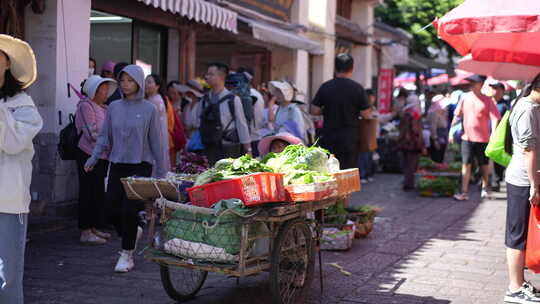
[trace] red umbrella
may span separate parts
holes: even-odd
[[[464,70],[483,75],[490,76],[496,79],[503,80],[515,80],[532,81],[537,74],[540,73],[540,66],[533,66],[502,62],[492,62],[478,61],[473,59],[471,53],[458,61],[458,68]]]
[[[431,78],[427,80],[427,84],[430,85],[438,85],[442,84],[449,83],[454,86],[457,85],[469,83],[465,80],[468,77],[472,76],[474,73],[469,72],[461,70],[455,70],[456,76],[452,77],[453,78],[448,79],[448,74],[442,74]]]
[[[473,60],[480,61],[491,61],[540,66],[540,48],[534,45],[540,41],[540,0],[467,0],[441,18],[434,22],[438,35],[458,51],[463,57],[471,52]]]

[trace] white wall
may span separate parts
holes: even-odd
[[[81,81],[88,76],[89,41],[90,37],[90,25],[89,21],[91,5],[91,0],[47,0],[45,14],[34,14],[29,8],[25,13],[25,27],[26,39],[33,48],[36,55],[38,67],[38,77],[36,82],[28,91],[35,101],[44,120],[44,127],[36,139],[36,159],[32,189],[33,193],[38,194],[34,198],[46,203],[71,201],[77,198],[78,187],[76,173],[76,168],[73,161],[61,161],[58,156],[56,147],[59,132],[68,124],[69,114],[75,112],[78,99],[74,93],[68,98],[67,82],[71,82],[79,90]],[[61,125],[59,120],[61,114]]]
[[[34,100],[44,121],[43,133],[55,132],[56,119],[56,90],[51,88],[56,88],[56,74],[57,68],[56,64],[57,36],[57,15],[56,1],[48,1],[46,11],[41,15],[36,15],[28,7],[25,13],[25,24],[26,40],[33,48],[36,56],[38,71],[37,81],[27,90]]]
[[[351,54],[355,60],[355,68],[353,72],[353,79],[361,83],[365,88],[372,88],[373,61],[377,59],[372,55],[374,54],[372,45],[362,46],[356,45],[353,49]],[[372,37],[374,30],[374,3],[355,0],[352,4],[351,19],[355,22],[370,35],[368,41],[372,43]]]
[[[306,95],[297,96],[298,100],[305,101],[310,99],[309,85],[310,77],[309,52],[302,50],[294,50],[294,69],[295,71],[293,80],[299,91],[304,93]],[[293,3],[291,14],[291,21],[300,25],[309,26],[309,18],[308,14],[309,6],[309,0],[298,0]]]
[[[324,51],[324,55],[320,56],[313,56],[311,68],[312,72],[312,96],[314,96],[319,87],[325,82],[333,78],[334,72],[335,46],[335,27],[336,5],[336,0],[327,0],[326,9],[326,17],[327,19],[325,28],[317,28],[316,24],[309,25],[314,28],[317,33],[310,34],[310,38],[314,39],[320,42]],[[310,3],[315,3],[319,0],[310,0]]]
[[[91,0],[52,0],[46,2],[47,6],[44,15],[35,14],[28,8],[26,12],[26,39],[33,48],[36,55],[38,67],[38,78],[34,85],[28,91],[34,99],[44,119],[43,133],[58,133],[65,125],[69,114],[75,111],[78,99],[73,93],[69,99],[67,93],[67,82],[72,83],[76,88],[80,89],[80,83],[87,77],[88,69],[90,26],[89,21]],[[59,115],[58,111],[62,111],[62,119],[63,125],[59,125]],[[64,12],[66,16],[62,16],[62,3]],[[66,31],[64,37],[64,27]]]

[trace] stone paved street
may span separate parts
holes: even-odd
[[[506,202],[502,193],[496,200],[480,202],[479,193],[475,193],[470,202],[457,202],[447,198],[421,198],[413,193],[400,192],[401,177],[397,175],[378,175],[376,182],[366,185],[363,191],[354,196],[354,204],[372,204],[385,208],[375,225],[375,229],[368,239],[356,241],[352,250],[345,252],[323,252],[324,292],[321,296],[318,279],[313,280],[310,303],[428,304],[467,303],[485,304],[501,303],[507,281],[503,241]],[[93,303],[129,304],[144,303],[174,303],[167,296],[161,286],[158,267],[137,257],[135,270],[128,274],[114,274],[112,270],[118,256],[119,240],[115,239],[107,245],[98,247],[79,246],[77,229],[46,234],[31,234],[29,244],[25,282],[26,304],[66,303],[88,304]],[[268,274],[239,280],[217,275],[210,275],[198,297],[188,303],[270,303],[267,281]],[[345,276],[327,263],[339,262],[352,276]],[[540,285],[540,280],[534,279],[528,274],[536,285]],[[318,269],[315,278],[319,277]]]

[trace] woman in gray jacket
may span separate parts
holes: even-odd
[[[120,85],[122,93],[122,99],[113,102],[109,105],[106,118],[96,145],[91,156],[86,163],[85,167],[87,171],[92,170],[105,149],[110,148],[109,160],[111,164],[107,192],[107,200],[109,205],[115,206],[116,214],[120,214],[120,219],[116,226],[118,232],[122,239],[122,250],[115,268],[115,272],[128,272],[134,267],[133,254],[136,244],[142,233],[142,229],[138,224],[138,214],[142,209],[142,204],[127,199],[124,189],[121,182],[121,178],[132,176],[148,177],[152,175],[153,164],[156,166],[155,177],[163,177],[167,174],[166,165],[161,146],[160,119],[156,107],[144,98],[144,74],[141,67],[134,65],[127,65],[120,74]]]
[[[31,161],[34,154],[33,140],[42,127],[42,120],[30,96],[23,91],[36,80],[36,63],[33,51],[27,43],[6,35],[0,35],[0,303],[20,304],[24,303],[23,292],[24,255],[26,240],[27,216],[31,199],[29,191],[32,173],[32,165]]]

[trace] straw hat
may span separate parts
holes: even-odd
[[[267,136],[261,139],[258,145],[259,154],[264,155],[269,153],[271,144],[274,140],[279,139],[289,143],[289,144],[293,145],[298,144],[302,144],[302,140],[295,136],[287,132],[281,132],[277,134],[272,136]]]
[[[275,96],[277,91],[282,92],[283,96],[286,101],[292,101],[292,100],[294,96],[294,88],[287,82],[283,81],[271,81],[269,84],[269,90],[271,94]]]
[[[184,94],[188,92],[192,92],[195,96],[199,98],[203,96],[203,87],[197,80],[191,79],[193,80],[189,80],[186,84],[175,84],[174,87],[177,90],[181,93]]]
[[[37,79],[37,66],[35,56],[33,51],[29,44],[26,42],[8,35],[0,34],[0,50],[7,55],[10,61],[10,70],[15,79],[22,83],[23,89],[28,87]]]

